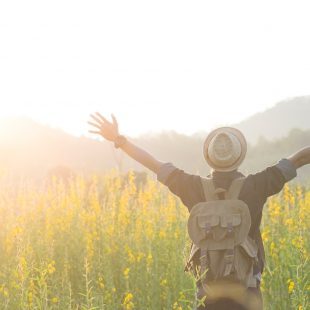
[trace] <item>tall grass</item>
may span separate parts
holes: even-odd
[[[81,178],[65,183],[55,180],[47,186],[32,186],[24,184],[14,187],[2,181],[0,192],[0,265],[0,309],[192,309],[195,291],[193,278],[182,271],[189,247],[189,241],[186,230],[187,210],[179,201],[162,186],[150,179],[138,189],[132,174],[127,180],[112,174],[103,178],[94,177],[91,181]],[[263,287],[266,309],[308,309],[307,297],[309,290],[309,226],[310,192],[300,188],[292,189],[286,187],[284,192],[271,200],[266,208],[264,218],[263,236],[266,247],[267,264],[264,276]]]

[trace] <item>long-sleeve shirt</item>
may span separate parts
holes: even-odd
[[[248,205],[251,217],[251,226],[249,236],[257,242],[259,251],[258,256],[259,263],[257,273],[262,272],[264,265],[264,250],[260,230],[263,208],[267,198],[281,191],[285,183],[293,179],[297,174],[296,169],[292,163],[286,159],[281,159],[278,163],[259,172],[245,177],[242,173],[238,171],[226,172],[213,171],[208,177],[212,178],[216,189],[219,187],[228,190],[231,183],[235,178],[246,177],[238,199],[243,201]],[[206,199],[201,181],[202,176],[189,174],[169,163],[166,163],[161,166],[157,176],[158,180],[169,188],[171,192],[178,196],[189,211],[198,203],[206,201]]]

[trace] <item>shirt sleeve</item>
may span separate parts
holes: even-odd
[[[296,168],[290,160],[286,159],[281,159],[276,166],[281,172],[287,182],[291,180],[297,176],[297,172]]]
[[[201,177],[197,175],[192,175],[187,173],[180,169],[176,168],[172,163],[166,163],[161,166],[157,175],[157,180],[168,187],[170,191],[180,198],[183,203],[190,211],[193,206],[199,202],[203,201],[203,191],[201,183]]]
[[[286,159],[281,159],[276,165],[269,167],[262,171],[252,175],[250,175],[254,183],[255,190],[260,199],[264,201],[269,197],[280,192],[285,184],[287,182],[293,179],[297,174],[296,169],[290,161]]]

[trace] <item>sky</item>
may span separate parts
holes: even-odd
[[[310,94],[310,42],[309,38],[310,22],[310,1],[261,0],[173,1],[168,0],[144,1],[80,1],[76,0],[32,1],[10,1],[0,1],[0,117],[25,116],[76,135],[87,135],[89,114],[97,110],[108,117],[113,112],[119,121],[121,133],[134,136],[147,132],[157,132],[163,130],[174,130],[188,134],[201,131],[207,131],[217,126],[236,123],[253,114],[271,107],[279,101],[292,97]]]

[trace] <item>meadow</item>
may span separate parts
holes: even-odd
[[[179,200],[158,183],[150,178],[143,184],[137,184],[132,173],[126,179],[119,177],[115,172],[107,176],[88,179],[81,177],[66,182],[55,179],[40,185],[25,181],[15,184],[3,178],[0,183],[0,266],[0,309],[162,309],[192,309],[195,291],[194,280],[190,274],[184,273],[184,265],[190,244],[186,228],[188,212]],[[290,187],[286,186],[282,192],[270,199],[265,207],[262,228],[262,234],[266,251],[266,265],[262,286],[264,297],[265,309],[293,309],[304,310],[310,308],[309,301],[310,286],[309,277],[310,190],[301,186]]]

